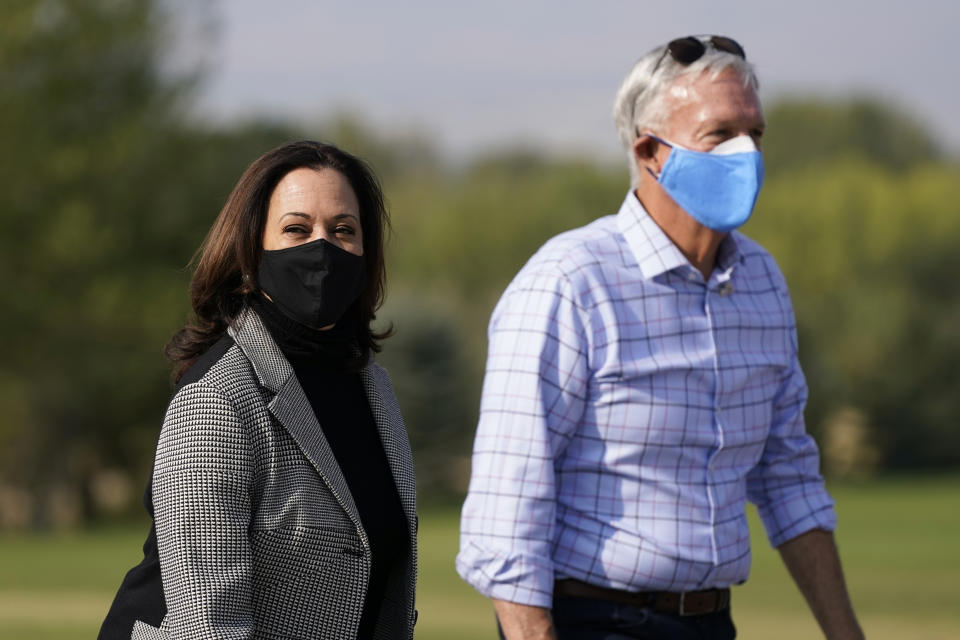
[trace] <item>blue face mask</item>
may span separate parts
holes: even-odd
[[[740,136],[729,140],[717,146],[709,152],[700,152],[684,148],[678,145],[648,134],[655,139],[672,148],[659,176],[651,173],[675,202],[702,225],[716,231],[727,232],[739,227],[749,219],[760,191],[764,175],[762,154],[757,150],[751,136]]]

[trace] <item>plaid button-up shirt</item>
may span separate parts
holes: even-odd
[[[683,591],[726,586],[746,580],[751,554],[744,501],[755,501],[773,546],[814,528],[833,530],[836,516],[819,472],[817,447],[805,431],[802,413],[808,391],[798,361],[793,311],[783,276],[767,251],[736,231],[721,243],[716,267],[706,282],[630,193],[618,213],[552,239],[532,257],[505,291],[490,321],[488,358],[468,496],[463,508],[458,572],[485,596],[531,605],[550,607],[554,579],[571,578],[618,589]]]

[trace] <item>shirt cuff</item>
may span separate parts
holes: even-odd
[[[552,600],[554,573],[551,561],[539,556],[509,553],[485,548],[472,541],[466,541],[456,559],[457,571],[462,578],[479,592],[489,598],[503,600],[519,604],[548,608],[552,607]]]
[[[775,503],[757,509],[763,522],[771,545],[776,547],[802,534],[815,529],[835,531],[837,520],[833,501],[824,488],[820,487],[816,491],[804,490],[783,497]]]

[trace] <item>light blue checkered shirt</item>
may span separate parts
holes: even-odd
[[[833,530],[837,518],[819,472],[817,446],[806,433],[802,413],[808,391],[799,365],[792,307],[783,277],[769,253],[740,233],[731,233],[720,246],[716,267],[706,283],[630,193],[618,213],[551,239],[521,270],[499,301],[490,322],[488,358],[468,496],[463,508],[458,573],[485,596],[536,606],[551,606],[554,579],[571,578],[618,589],[683,591],[728,586],[746,580],[751,555],[744,500],[756,502],[773,546],[814,528]]]

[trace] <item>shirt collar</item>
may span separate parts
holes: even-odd
[[[731,231],[724,239],[718,248],[715,270],[722,272],[731,272],[737,265],[741,264],[745,261],[745,257],[740,248],[740,236],[737,232]]]
[[[627,195],[617,215],[618,228],[626,240],[639,266],[644,279],[648,280],[682,266],[691,266],[688,260],[646,211],[632,190]],[[743,261],[744,257],[740,250],[735,232],[731,232],[724,238],[718,249],[716,270],[730,274],[735,266]]]

